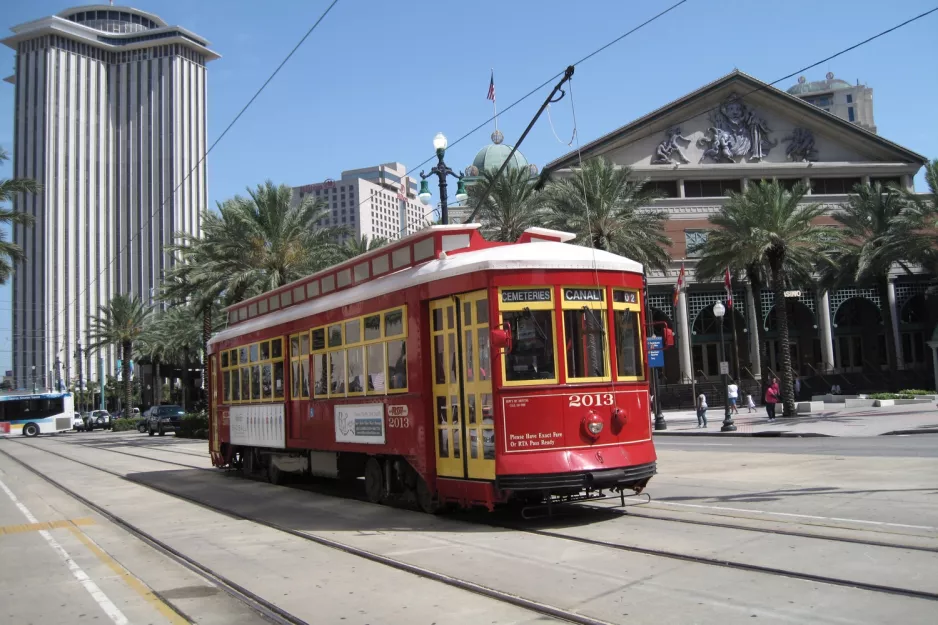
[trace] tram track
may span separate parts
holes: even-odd
[[[332,549],[424,578],[560,620],[581,625],[614,625],[610,622],[586,616],[558,607],[502,591],[467,580],[462,579],[329,539],[290,528],[259,518],[249,516],[228,508],[205,503],[194,498],[150,484],[143,483],[111,470],[18,440],[9,439],[18,444],[107,474],[117,478],[234,518],[255,523]],[[117,515],[98,505],[51,477],[1,448],[0,453],[24,468],[136,536],[217,584],[232,596],[242,601],[273,622],[308,625],[305,621],[282,610],[220,574],[188,557]]]
[[[15,441],[20,444],[111,475],[118,478],[231,517],[256,523],[281,532],[400,570],[541,613],[572,622],[593,624],[602,622],[554,607],[542,604],[491,588],[434,571],[320,536],[285,527],[277,523],[244,514],[229,508],[207,503],[198,499],[150,484],[140,482],[122,474],[46,449],[20,441]],[[938,593],[821,575],[712,557],[700,556],[661,549],[623,544],[528,527],[515,523],[480,522],[493,527],[537,535],[547,538],[649,556],[768,575],[932,601],[938,601]],[[825,541],[827,537],[805,533],[796,537]],[[729,524],[729,529],[759,532],[763,530]],[[160,463],[179,464],[168,461],[131,454],[124,454]],[[869,541],[858,541],[871,546],[882,546]],[[646,517],[653,520],[660,520],[656,517]],[[895,545],[883,545],[902,549]],[[773,533],[772,529],[763,533]]]

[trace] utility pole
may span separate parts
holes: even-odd
[[[79,404],[79,412],[82,412],[84,408],[84,387],[83,380],[82,357],[82,347],[79,341],[76,348],[78,380]]]
[[[57,392],[61,390],[61,373],[60,369],[61,363],[60,359],[57,355],[55,362],[55,378],[56,390]]]

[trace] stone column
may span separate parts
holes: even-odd
[[[753,369],[752,373],[761,380],[760,336],[757,325],[763,321],[757,318],[754,296],[751,284],[746,283],[745,287],[746,293],[746,305],[748,324],[750,359]]]
[[[689,328],[686,295],[684,290],[680,290],[676,314],[679,334],[678,341],[678,345],[680,361],[681,377],[682,382],[688,382],[693,381],[694,375],[691,354],[691,336]]]
[[[899,321],[897,309],[895,287],[895,278],[891,277],[888,283],[887,289],[888,305],[891,311],[892,329],[884,328],[884,331],[892,331],[896,355],[896,365],[897,369],[904,369],[904,364],[899,329]]]
[[[834,368],[833,341],[831,320],[829,292],[825,290],[820,293],[818,299],[818,320],[822,359],[822,371],[830,371]]]

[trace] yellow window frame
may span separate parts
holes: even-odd
[[[645,381],[645,376],[646,364],[645,345],[642,339],[641,316],[642,309],[641,304],[642,300],[640,291],[636,289],[612,288],[612,299],[613,319],[610,320],[613,333],[616,329],[614,316],[616,311],[630,310],[636,314],[637,326],[640,340],[638,341],[639,347],[640,367],[641,375],[637,376],[618,376],[618,355],[616,354],[612,369],[616,372],[616,381]],[[619,302],[615,302],[615,293],[622,293],[620,292],[635,293],[635,303]],[[617,348],[618,346],[618,336],[617,338]]]
[[[311,352],[312,340],[311,331],[307,330],[302,332],[290,334],[288,338],[289,356],[286,361],[290,364],[291,381],[289,391],[289,398],[294,401],[306,399],[310,399],[310,385],[307,380],[307,393],[303,395],[303,387],[300,379],[299,394],[295,396],[293,393],[294,379],[293,381],[294,370],[293,363],[297,363],[300,376],[304,370],[302,365],[304,358],[309,362],[310,353],[302,355],[302,338],[305,336],[307,340],[308,352]],[[293,342],[295,338],[297,343],[297,348],[294,353]]]
[[[316,399],[323,399],[328,398],[329,378],[328,343],[328,327],[324,325],[318,326],[310,330],[310,356],[312,361],[310,371],[310,383],[309,387],[310,395]],[[314,379],[316,359],[324,355],[326,356],[326,361],[325,365],[326,373],[326,393],[316,393],[315,390],[318,378]],[[323,332],[323,347],[314,350],[313,334],[320,330]]]
[[[275,363],[285,361],[283,338],[279,336],[238,346],[225,351],[228,355],[228,365],[220,370],[229,372],[229,387],[224,388],[222,397],[230,404],[261,403],[279,399],[274,396],[275,390],[274,368]],[[252,366],[258,366],[261,373],[260,383],[260,397],[256,400],[250,398],[244,399],[240,384],[242,377],[248,376],[249,394],[253,383]],[[264,365],[271,365],[271,391],[269,396],[264,396],[262,374]],[[233,397],[231,380],[235,375],[237,371],[239,389],[239,400],[230,399]],[[281,342],[280,357],[272,357],[274,342]],[[265,360],[260,358],[262,343],[268,343],[268,356]],[[257,350],[258,359],[250,362],[250,353],[255,346]],[[242,350],[248,355],[247,363],[240,363],[240,357]]]
[[[567,330],[564,316],[561,317],[560,332],[564,349],[564,356],[563,360],[566,378],[566,382],[574,384],[608,382],[612,382],[612,373],[610,353],[608,307],[609,288],[603,286],[568,285],[559,287],[562,311],[573,310],[578,311],[584,308],[599,312],[602,320],[604,365],[607,376],[571,377],[567,368],[567,355],[566,351],[567,339]],[[567,301],[564,296],[566,289],[595,290],[601,291],[603,297],[602,301]]]
[[[555,287],[548,285],[535,285],[533,286],[512,286],[499,288],[497,301],[499,310],[498,321],[503,328],[505,324],[503,312],[521,312],[527,309],[534,311],[541,310],[550,312],[550,324],[553,343],[554,363],[554,378],[546,379],[507,381],[507,360],[505,351],[501,351],[501,386],[506,387],[513,387],[532,386],[548,384],[557,384],[559,380],[558,345],[557,338],[555,304],[556,291]],[[523,302],[503,302],[503,291],[518,291],[521,290],[549,290],[551,299]]]
[[[393,389],[390,386],[390,365],[388,361],[389,348],[388,344],[393,341],[403,341],[406,355],[408,332],[408,325],[407,306],[403,305],[380,311],[381,319],[381,329],[383,340],[385,344],[384,355],[385,387],[385,393],[389,395],[407,393],[409,389],[410,368],[405,357],[405,364],[406,372],[404,380],[405,384],[403,388]],[[400,334],[388,335],[386,325],[386,314],[401,311],[402,331]]]

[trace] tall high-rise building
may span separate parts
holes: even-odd
[[[322,201],[329,212],[319,225],[346,227],[349,231],[349,236],[361,237],[395,239],[415,232],[431,219],[431,210],[416,200],[417,188],[416,179],[406,176],[407,167],[395,162],[365,168],[343,171],[338,181],[328,179],[323,182],[293,188],[293,201],[298,202],[310,195]]]
[[[35,216],[34,228],[15,227],[13,240],[24,248],[27,259],[14,273],[12,343],[15,384],[19,387],[31,386],[50,387],[57,378],[65,382],[77,376],[77,345],[87,345],[89,318],[116,294],[133,294],[150,303],[174,258],[164,250],[177,232],[200,233],[200,211],[207,206],[206,173],[206,63],[219,57],[204,39],[179,26],[171,26],[156,16],[136,9],[91,4],[15,26],[3,43],[16,51],[15,73],[5,80],[15,86],[14,176],[35,179],[43,186],[40,194],[15,197],[14,209]],[[97,379],[97,357],[83,359],[83,371]],[[105,372],[114,373],[116,355],[105,351]]]
[[[873,115],[873,89],[865,85],[857,84],[853,85],[841,79],[835,78],[834,73],[828,72],[824,80],[808,82],[804,76],[799,77],[798,82],[787,90],[788,93],[867,130],[876,133],[876,128]]]

